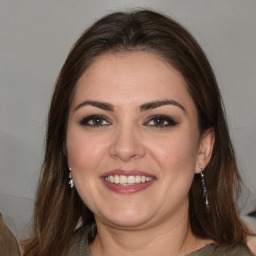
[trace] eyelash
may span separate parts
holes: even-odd
[[[143,124],[146,126],[151,126],[155,128],[166,128],[178,125],[178,122],[177,122],[172,118],[168,116],[164,115],[154,115],[156,116],[151,116],[149,120],[145,123]],[[106,126],[111,124],[104,115],[91,115],[89,116],[84,118],[78,123],[82,126],[99,127]],[[149,124],[152,122],[154,122],[153,124]]]
[[[169,127],[178,125],[178,122],[177,122],[172,118],[168,116],[164,115],[154,115],[156,116],[152,116],[145,124],[147,126],[152,126],[156,128],[167,128]],[[154,124],[150,124],[150,122],[152,122],[153,120]],[[159,123],[156,123],[157,122]]]
[[[90,116],[83,118],[80,122],[79,121],[80,125],[84,126],[99,127],[103,126],[110,125],[110,122],[106,119],[107,118],[101,115],[90,115]],[[99,123],[94,123],[98,121],[99,121],[101,122]],[[106,122],[106,124],[102,124],[105,122]]]

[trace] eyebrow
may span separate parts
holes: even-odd
[[[185,112],[186,112],[186,110],[183,105],[174,100],[163,100],[159,101],[156,101],[145,103],[141,105],[140,106],[140,111],[145,111],[167,105],[173,105],[180,108],[181,109]],[[92,106],[108,111],[114,111],[114,105],[113,105],[109,103],[96,101],[86,100],[79,104],[78,104],[74,110],[75,111],[82,107],[87,105]]]
[[[143,104],[140,106],[140,110],[143,111],[144,111],[157,108],[162,106],[169,105],[173,105],[180,108],[181,109],[185,112],[186,112],[186,110],[183,105],[182,105],[176,101],[174,100],[164,100],[160,101],[156,101]]]
[[[88,105],[92,106],[108,111],[114,111],[114,106],[112,104],[103,102],[95,101],[88,100],[86,101],[85,101],[76,106],[77,107],[73,110],[75,111],[84,106]]]

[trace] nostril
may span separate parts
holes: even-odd
[[[131,159],[138,158],[144,155],[145,154],[145,150],[143,144],[140,140],[133,138],[135,137],[127,136],[123,136],[118,138],[112,143],[112,144],[110,148],[110,153],[112,157],[119,158],[123,161],[128,161]]]

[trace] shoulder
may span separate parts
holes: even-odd
[[[78,229],[73,233],[69,248],[69,250],[67,254],[67,256],[91,256],[88,243],[88,239],[89,227],[87,226],[83,226]]]
[[[230,245],[218,245],[210,244],[201,249],[190,254],[187,256],[253,256],[253,255],[249,250],[247,246],[243,245],[234,245],[236,246]]]
[[[216,248],[216,256],[219,255],[221,255],[226,256],[224,255],[231,256],[253,256],[253,255],[250,251],[247,246],[243,245],[238,245],[234,246],[228,245],[223,245]]]

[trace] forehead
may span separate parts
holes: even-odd
[[[73,101],[77,103],[86,99],[107,101],[111,100],[117,103],[130,104],[131,100],[146,101],[150,101],[175,97],[175,100],[182,101],[188,101],[188,103],[193,104],[192,100],[187,90],[185,81],[182,74],[160,57],[152,53],[141,51],[135,51],[133,52],[111,53],[104,54],[96,58],[89,68],[84,73],[78,81]]]

